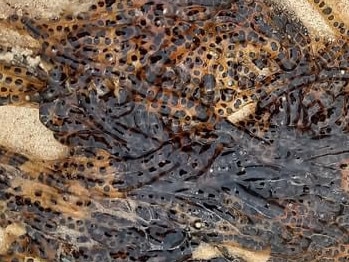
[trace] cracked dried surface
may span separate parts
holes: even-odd
[[[104,0],[91,5],[87,11],[79,13],[64,12],[59,18],[32,17],[22,13],[12,15],[1,22],[21,34],[30,35],[39,48],[32,51],[41,58],[41,62],[30,66],[25,61],[13,63],[3,61],[0,68],[0,105],[27,106],[39,109],[40,120],[59,142],[70,148],[69,155],[50,160],[22,155],[4,146],[0,147],[0,195],[2,212],[0,223],[6,244],[0,243],[0,259],[7,261],[24,261],[30,257],[47,261],[348,261],[349,244],[348,229],[348,102],[349,54],[347,25],[334,13],[324,3],[311,2],[330,19],[335,39],[313,38],[305,27],[274,7],[267,1],[202,1],[120,1]]]

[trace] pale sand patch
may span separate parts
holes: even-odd
[[[47,18],[56,17],[62,12],[68,10],[71,12],[79,12],[87,10],[93,1],[94,0],[2,0],[0,4],[0,18],[6,18],[10,14],[16,13],[20,15],[24,13],[30,13],[30,15],[34,17],[38,16]]]
[[[14,240],[20,236],[25,234],[26,233],[25,229],[23,225],[16,223],[14,223],[9,225],[5,228],[0,227],[0,254],[5,254],[8,249],[10,245]]]
[[[325,2],[335,11],[335,14],[339,16],[342,21],[347,27],[348,29],[349,25],[349,0],[329,0]]]
[[[347,22],[348,25],[349,23],[349,1],[347,0],[333,0],[329,1],[334,3],[333,6],[335,6],[337,9],[337,11],[342,11],[338,13],[341,15],[342,15],[342,19]]]
[[[32,54],[34,49],[35,50],[39,50],[39,44],[32,38],[28,35],[24,35],[20,34],[12,29],[3,24],[0,24],[0,45],[3,47],[14,48],[13,43],[16,43],[15,46],[17,49],[21,49],[28,54]],[[16,51],[12,53],[16,54]]]
[[[343,163],[341,169],[342,169],[341,174],[342,175],[341,182],[341,186],[344,191],[348,193],[349,193],[349,160],[348,160]]]
[[[26,155],[43,159],[55,159],[64,156],[68,153],[68,148],[62,145],[55,140],[51,131],[42,125],[38,118],[39,114],[37,109],[6,106],[0,107],[0,145],[3,145],[15,151]],[[73,12],[86,11],[91,4],[92,0],[5,0],[0,2],[0,19],[4,19],[10,15],[16,13],[20,15],[24,13],[28,13],[33,17],[38,16],[48,18],[56,17],[66,10],[69,10]],[[24,58],[29,65],[34,66],[40,63],[35,53],[39,48],[39,44],[32,38],[28,35],[23,35],[6,26],[5,24],[0,24],[0,46],[11,48],[11,51],[0,53],[0,59],[9,62],[14,61],[21,62]]]
[[[250,103],[246,105],[242,107],[242,108],[228,116],[228,118],[227,118],[231,123],[235,124],[239,123],[239,122],[244,120],[251,114],[255,111],[256,107],[256,103]]]
[[[66,156],[68,152],[68,148],[62,145],[54,139],[52,132],[49,130],[40,122],[38,109],[21,107],[7,106],[2,106],[0,109],[0,145],[3,145],[17,152],[40,159],[54,159]]]
[[[25,234],[26,232],[25,227],[22,225],[18,223],[14,223],[9,225],[5,228],[0,227],[0,254],[5,254],[12,243],[14,241],[19,237]],[[25,257],[25,261],[27,261],[31,258],[33,262],[44,262],[44,260],[32,258],[33,257]]]
[[[221,254],[217,247],[215,247],[206,243],[201,243],[193,252],[193,259],[198,259],[196,260],[205,259],[212,259],[220,256]]]
[[[273,2],[279,7],[292,15],[296,20],[300,20],[308,30],[310,34],[310,36],[317,37],[319,36],[330,39],[330,40],[335,38],[335,33],[332,29],[327,23],[318,11],[306,0],[270,0]]]
[[[30,14],[31,17],[53,18],[58,16],[65,11],[67,11],[75,13],[88,10],[93,0],[2,0],[0,3],[0,19],[6,19],[10,15],[15,14],[22,15],[26,13]],[[36,41],[28,35],[20,34],[13,29],[6,25],[0,23],[0,45],[3,47],[15,47],[20,48],[27,52],[30,51],[30,52],[38,50],[40,46],[37,41]]]
[[[270,250],[255,251],[251,251],[231,244],[225,243],[227,244],[221,244],[217,245],[217,247],[206,243],[202,243],[193,251],[193,258],[198,260],[203,259],[211,259],[222,256],[222,252],[218,249],[223,249],[227,256],[232,259],[236,259],[241,258],[245,260],[243,261],[250,262],[267,262],[270,257]]]

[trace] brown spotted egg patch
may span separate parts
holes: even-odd
[[[11,231],[6,243],[1,246],[0,260],[16,262],[34,258],[40,261],[200,261],[347,261],[348,182],[346,173],[348,117],[348,40],[344,33],[332,42],[311,38],[305,27],[263,0],[253,1],[158,0],[126,1],[105,0],[94,2],[88,10],[77,13],[67,11],[55,19],[16,14],[1,22],[33,38],[38,43],[41,62],[35,69],[3,62],[0,67],[0,104],[33,106],[39,109],[39,119],[46,128],[52,131],[56,140],[70,149],[69,154],[48,161],[16,152],[0,145],[0,234],[18,225],[24,230]],[[329,18],[332,13],[323,6],[319,6]]]

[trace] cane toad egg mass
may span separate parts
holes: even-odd
[[[95,2],[86,12],[74,13],[65,12],[57,18],[51,19],[14,14],[1,22],[23,34],[29,35],[38,43],[41,62],[34,68],[2,61],[0,67],[0,105],[29,106],[38,108],[41,123],[53,132],[55,139],[70,149],[68,156],[53,160],[35,159],[0,145],[0,233],[5,244],[0,241],[0,261],[26,261],[203,261],[349,261],[348,152],[349,61],[348,30],[344,25],[336,25],[338,37],[332,41],[311,38],[303,25],[264,0],[174,0],[170,1],[160,0],[106,0]],[[323,14],[330,19],[331,11],[327,5]],[[331,22],[339,21],[334,13]]]

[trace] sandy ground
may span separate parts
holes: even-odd
[[[321,15],[308,1],[300,0],[294,1],[296,0],[273,0],[274,3],[287,12],[291,13],[291,14],[295,19],[299,19],[308,29],[310,32],[310,34],[323,36],[325,37],[334,38],[335,34],[331,28],[326,22],[326,21]]]
[[[0,107],[0,145],[4,145],[11,149],[36,158],[47,159],[53,159],[61,157],[67,154],[68,148],[57,142],[53,137],[52,133],[41,124],[38,118],[39,114],[37,109],[29,108],[21,108],[9,106]],[[28,12],[31,16],[52,17],[59,16],[60,13],[68,9],[74,12],[78,10],[86,10],[90,4],[91,0],[4,0],[0,2],[0,19],[14,13],[21,14]],[[10,52],[5,51],[0,53],[0,60],[12,61],[13,60],[20,60],[24,57],[33,64],[41,62],[35,54],[38,45],[31,37],[21,35],[10,28],[5,27],[0,27],[0,46],[5,47],[12,47]]]
[[[31,108],[17,108],[9,106],[0,107],[0,145],[4,145],[11,148],[17,152],[43,159],[52,159],[63,156],[67,153],[68,149],[54,140],[52,133],[41,124],[38,118],[38,110]],[[326,6],[320,8],[312,3],[315,1],[307,0],[269,0],[274,2],[278,7],[290,13],[295,19],[299,19],[308,29],[311,36],[331,39],[335,38],[338,33],[333,28],[330,19],[322,14],[325,7],[330,6],[336,18],[343,21],[349,21],[349,0],[325,0]],[[0,18],[5,18],[10,14],[17,13],[19,14],[27,12],[34,16],[56,17],[63,11],[68,9],[74,12],[86,9],[92,0],[2,0],[0,3]],[[29,37],[24,37],[9,28],[0,27],[0,46],[5,47],[11,47],[13,51],[0,53],[0,60],[7,60],[9,61],[22,56],[31,57],[34,64],[39,62],[35,55],[35,51],[38,47],[36,42]],[[253,254],[236,247],[230,247],[232,252],[240,255],[250,262],[261,261],[266,261],[268,258],[268,254],[258,252]],[[202,246],[193,254],[199,259],[205,257],[215,257],[219,252],[213,247]]]
[[[278,6],[287,12],[289,12],[295,19],[299,19],[305,26],[308,30],[311,36],[316,37],[320,37],[328,39],[335,39],[339,32],[333,29],[333,25],[334,21],[343,22],[348,28],[349,22],[349,0],[331,0],[319,1],[324,3],[323,5],[318,4],[314,4],[315,1],[311,0],[270,0]],[[332,15],[336,18],[334,20],[330,19]],[[330,14],[327,14],[327,10],[331,10]]]
[[[15,107],[7,106],[9,107],[0,107],[0,144],[5,144],[14,151],[23,153],[37,158],[46,159],[54,159],[58,157],[63,156],[67,153],[67,148],[58,143],[53,137],[52,133],[40,123],[38,116],[38,110],[33,108]]]

